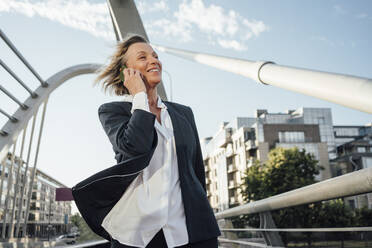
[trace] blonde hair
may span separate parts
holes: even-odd
[[[94,85],[98,83],[102,80],[102,89],[103,87],[106,94],[108,88],[111,95],[113,91],[115,95],[120,96],[125,94],[129,94],[128,90],[120,79],[120,68],[124,65],[126,65],[125,55],[131,45],[135,43],[148,43],[148,41],[143,37],[139,35],[133,35],[126,38],[126,39],[117,43],[115,52],[110,58],[111,60],[109,64],[98,69],[96,72],[98,75],[94,81]]]

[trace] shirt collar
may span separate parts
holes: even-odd
[[[160,108],[162,108],[167,109],[166,105],[165,105],[159,95],[158,96],[157,107]]]
[[[158,96],[157,107],[160,108],[162,108],[167,109],[166,105],[163,102],[159,95]],[[124,94],[123,97],[123,101],[132,102],[133,100],[133,96],[130,94]]]

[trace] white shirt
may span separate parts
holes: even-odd
[[[162,227],[168,248],[179,246],[189,243],[180,185],[176,149],[172,123],[166,106],[158,96],[157,106],[162,109],[160,114],[161,124],[156,120],[154,125],[158,135],[158,143],[153,155],[148,166],[141,172],[129,186],[121,198],[103,220],[102,225],[112,238],[117,240],[121,243],[130,246],[145,247]],[[135,109],[142,109],[150,112],[146,92],[140,92],[133,97],[130,95],[125,95],[124,101],[132,101],[132,114]]]

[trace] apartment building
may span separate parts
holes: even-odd
[[[214,136],[205,138],[201,142],[206,174],[207,195],[211,205],[215,212],[239,205],[243,203],[243,199],[241,194],[244,171],[254,163],[257,159],[264,162],[268,159],[268,154],[271,149],[278,147],[290,148],[291,147],[297,147],[313,154],[320,164],[325,168],[318,177],[318,180],[323,180],[331,177],[331,172],[329,164],[329,160],[337,157],[331,110],[328,108],[300,108],[296,110],[290,110],[285,113],[270,113],[266,110],[256,110],[254,117],[238,117],[231,121],[222,123],[218,130]]]
[[[25,162],[16,156],[12,162],[12,154],[8,152],[8,156],[0,163],[0,233],[2,238],[11,238],[23,235],[27,212],[28,216],[26,227],[27,229],[26,235],[30,237],[47,237],[49,232],[50,235],[57,235],[61,233],[66,233],[70,227],[69,221],[71,214],[71,202],[59,202],[55,201],[55,194],[56,188],[67,187],[52,177],[36,168],[32,185],[30,184],[34,168],[29,166],[26,172]]]
[[[338,125],[334,126],[334,132],[336,147],[355,140],[367,135],[372,135],[372,123],[362,126],[361,125],[357,126],[340,126]]]
[[[48,235],[48,231],[50,231],[50,235],[55,235],[65,233],[67,233],[69,228],[69,222],[71,215],[71,202],[67,201],[55,201],[56,197],[56,188],[65,188],[67,187],[44,172],[37,170],[32,192],[30,207],[30,211],[28,220],[27,231],[29,236],[44,237]]]
[[[334,127],[337,146],[337,158],[330,161],[333,176],[338,176],[362,169],[368,168],[372,168],[372,123],[365,126],[336,126]],[[372,194],[364,194],[362,195],[354,196],[345,198],[346,203],[352,208],[360,208],[365,207],[372,208]]]

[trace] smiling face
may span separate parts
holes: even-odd
[[[127,51],[125,55],[126,60],[127,60],[126,64],[128,68],[132,68],[140,71],[142,75],[143,75],[145,79],[145,83],[149,87],[155,87],[161,81],[162,65],[156,53],[149,44],[141,42],[139,43],[135,43],[130,46]]]

